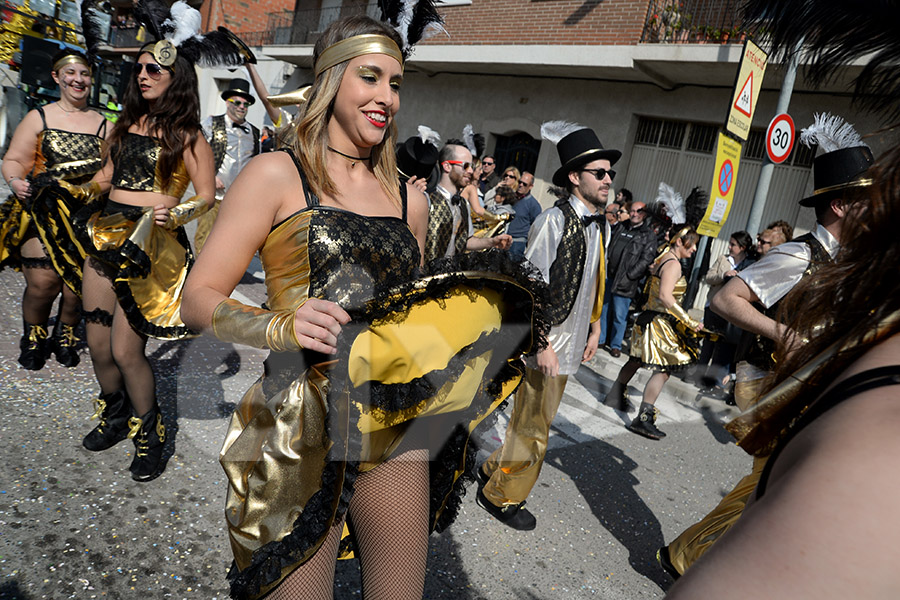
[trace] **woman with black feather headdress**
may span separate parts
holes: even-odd
[[[539,287],[502,252],[472,253],[422,266],[429,207],[423,194],[398,178],[395,148],[396,124],[405,56],[415,39],[366,16],[352,16],[331,24],[317,41],[313,55],[316,78],[294,124],[296,141],[289,149],[254,157],[229,188],[206,246],[186,284],[183,316],[192,327],[210,331],[221,340],[270,350],[264,376],[248,390],[234,414],[219,458],[229,481],[225,510],[235,561],[228,575],[233,598],[330,598],[333,593],[335,560],[354,551],[360,559],[364,598],[420,599],[423,594],[429,532],[446,528],[457,514],[464,485],[474,482],[474,446],[469,433],[498,406],[519,380],[518,357],[530,348]],[[257,250],[264,266],[268,297],[264,308],[244,304],[229,297]]]
[[[194,259],[182,225],[206,210],[214,197],[213,153],[201,132],[196,65],[237,65],[245,62],[245,50],[226,30],[199,36],[200,14],[181,0],[170,6],[158,0],[144,0],[135,9],[136,18],[154,39],[141,48],[122,99],[123,110],[109,137],[104,167],[85,185],[73,185],[64,181],[46,183],[60,187],[74,200],[89,205],[75,216],[77,230],[85,232],[82,244],[88,256],[82,290],[89,348],[102,393],[95,402],[98,425],[84,438],[83,445],[92,452],[108,449],[127,437],[132,439],[136,449],[129,469],[134,480],[144,482],[157,478],[165,468],[166,427],[157,403],[154,374],[145,354],[147,338],[180,339],[193,335],[179,318],[182,284]],[[193,183],[196,195],[181,203],[187,184]],[[92,29],[89,11],[84,19],[86,33]],[[109,199],[104,204],[99,199],[109,190]]]
[[[65,367],[74,367],[79,363],[77,327],[81,319],[80,300],[84,251],[72,233],[71,215],[81,207],[80,203],[72,203],[54,190],[35,186],[34,177],[61,178],[76,184],[89,180],[99,168],[104,139],[112,125],[95,111],[88,108],[92,79],[93,56],[66,47],[54,56],[51,74],[60,89],[60,100],[29,112],[16,129],[2,164],[2,173],[13,193],[0,209],[0,268],[10,266],[23,271],[26,283],[22,301],[22,309],[25,332],[21,339],[19,363],[28,370],[40,370],[53,352]],[[48,338],[48,322],[53,302],[60,295],[59,311],[52,335]]]

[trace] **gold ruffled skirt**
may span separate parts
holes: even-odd
[[[89,255],[111,267],[113,274],[113,283],[119,303],[133,328],[144,335],[161,339],[181,339],[197,335],[181,321],[180,312],[184,284],[194,258],[184,228],[169,231],[155,224],[152,207],[131,206],[108,201],[104,210],[93,214],[87,219],[86,232],[89,242],[84,246]]]
[[[643,366],[655,370],[667,372],[679,370],[697,362],[700,352],[700,338],[690,334],[677,320],[674,316],[653,311],[644,311],[637,319],[633,328],[630,355],[641,360]]]
[[[344,516],[356,476],[390,459],[415,422],[416,441],[424,428],[430,453],[431,529],[439,532],[449,525],[458,510],[463,483],[473,481],[475,449],[468,436],[520,383],[524,367],[519,357],[532,348],[534,298],[524,286],[505,276],[489,273],[467,273],[433,277],[408,284],[388,296],[361,321],[355,319],[343,329],[336,359],[310,353],[272,353],[266,363],[266,375],[248,390],[232,418],[219,459],[229,479],[226,513],[235,563],[229,575],[234,598],[259,598],[317,551],[333,524]],[[346,537],[341,546],[342,558],[351,555],[351,542]]]

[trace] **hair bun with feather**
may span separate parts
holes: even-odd
[[[400,36],[402,41],[401,51],[405,60],[411,55],[414,47],[419,41],[433,36],[440,32],[447,33],[443,26],[443,19],[438,12],[434,0],[377,0],[381,11],[381,20],[393,26]]]

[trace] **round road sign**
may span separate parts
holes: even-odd
[[[732,162],[726,159],[720,169],[718,180],[718,186],[721,196],[726,196],[731,188],[734,180],[734,170]]]
[[[769,125],[766,138],[766,147],[768,156],[771,161],[776,164],[781,163],[789,156],[794,142],[795,128],[792,118],[786,113],[782,113],[774,118]]]

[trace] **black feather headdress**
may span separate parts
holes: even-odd
[[[883,111],[894,118],[900,116],[900,46],[897,24],[900,20],[900,3],[887,0],[875,0],[854,3],[851,7],[844,0],[747,0],[743,9],[746,26],[766,32],[762,40],[768,40],[773,58],[790,57],[801,44],[800,57],[810,64],[806,75],[815,85],[832,80],[840,67],[865,57],[867,63],[855,80],[855,98],[864,106],[874,110]]]
[[[192,63],[204,67],[239,67],[249,62],[256,63],[255,57],[248,47],[236,36],[224,27],[220,27],[216,30],[200,35],[201,19],[200,12],[191,7],[183,0],[177,0],[170,8],[163,0],[140,0],[134,11],[135,18],[154,39],[163,42],[169,42],[176,52]],[[174,55],[168,60],[160,56],[154,51],[155,58],[162,64],[169,67],[174,61]]]
[[[85,41],[86,54],[89,62],[93,65],[97,60],[97,51],[101,42],[104,37],[103,33],[105,25],[101,17],[102,12],[98,8],[93,0],[83,0],[78,3],[81,17],[82,30]]]
[[[393,26],[399,34],[403,43],[401,49],[404,59],[408,59],[415,44],[424,39],[444,30],[442,26],[443,20],[437,9],[433,0],[379,0],[379,6],[381,10],[381,20]]]
[[[685,201],[685,222],[697,228],[706,211],[708,203],[708,195],[705,190],[698,186],[691,191]]]

